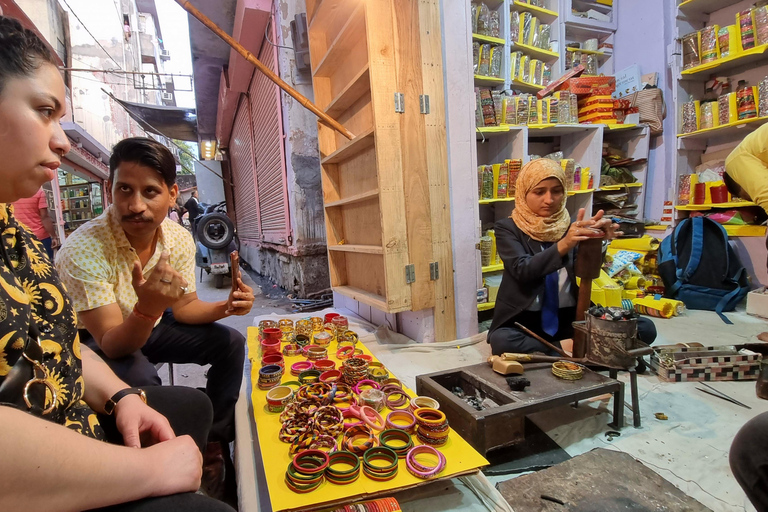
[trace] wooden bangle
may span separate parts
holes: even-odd
[[[427,408],[419,408],[413,412],[414,415],[418,423],[430,426],[434,426],[441,425],[446,422],[446,415],[437,409]]]
[[[398,410],[389,413],[386,420],[386,425],[391,428],[401,430],[408,432],[412,430],[416,423],[416,419],[414,415],[406,410]],[[393,422],[398,419],[404,419],[410,423],[404,425]]]

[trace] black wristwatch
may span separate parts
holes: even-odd
[[[137,388],[126,388],[114,394],[106,403],[104,407],[104,410],[107,415],[111,415],[114,411],[117,404],[121,399],[128,395],[133,394],[137,394],[146,405],[147,399],[144,390]]]

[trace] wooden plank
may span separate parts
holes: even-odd
[[[374,145],[375,140],[373,127],[365,132],[360,134],[348,143],[335,151],[321,160],[321,164],[332,164],[341,162],[350,158],[362,151]]]
[[[325,203],[325,208],[329,208],[336,207],[344,205],[351,204],[368,200],[372,198],[378,198],[379,193],[378,189],[376,189],[342,199]]]
[[[430,207],[430,186],[427,165],[426,133],[424,116],[419,111],[419,97],[423,92],[418,3],[411,0],[393,0],[392,4],[395,21],[395,39],[398,86],[398,91],[404,94],[406,108],[399,117],[403,163],[403,179],[405,194],[406,222],[409,244],[409,259],[415,270],[415,280],[411,285],[411,300],[412,310],[417,311],[433,307],[435,302],[434,286],[430,279],[430,264],[433,260],[432,253],[432,227]]]
[[[432,225],[432,248],[433,258],[439,265],[439,279],[434,282],[435,295],[434,316],[436,342],[456,339],[456,311],[454,291],[450,199],[446,139],[447,141],[442,55],[440,9],[439,0],[419,0],[419,11],[423,90],[430,98],[430,114],[425,116],[426,143],[430,198],[430,217]]]
[[[374,128],[372,107],[370,91],[366,91],[358,100],[351,105],[343,112],[335,118],[338,122],[349,129],[353,134],[362,134]],[[339,134],[339,136],[335,136],[336,148],[340,148],[350,142],[343,135]]]
[[[346,87],[339,92],[325,109],[325,112],[334,119],[342,112],[348,108],[370,90],[370,78],[368,65],[366,65],[352,80]]]
[[[376,153],[380,198],[382,244],[385,248],[384,271],[386,307],[380,309],[390,312],[411,310],[411,290],[405,279],[405,267],[408,263],[408,240],[406,227],[400,124],[398,116],[393,107],[394,94],[398,87],[395,64],[394,31],[392,7],[388,2],[375,1],[366,3],[367,42],[370,68],[371,95],[376,144]]]
[[[328,251],[348,252],[366,254],[383,254],[383,249],[381,246],[365,245],[353,245],[346,244],[342,245],[327,245]]]
[[[309,30],[317,30],[334,24],[335,19],[347,16],[351,8],[360,3],[361,0],[314,0],[314,2],[308,2],[307,6],[308,20],[308,26]],[[314,9],[310,10],[310,3],[314,3]]]
[[[378,184],[376,161],[376,150],[374,145],[366,150],[343,162],[337,164],[338,172],[338,195],[334,197],[326,197],[325,201],[338,200],[345,197],[349,197],[364,193],[374,189],[378,190],[379,182]]]
[[[348,284],[346,253],[328,251],[329,271],[331,286],[342,286]],[[344,229],[342,212],[338,209],[325,212],[326,238],[327,245],[335,245],[340,240],[344,240]]]
[[[333,41],[329,44],[325,54],[312,71],[313,76],[328,76],[332,75],[351,48],[359,44],[365,32],[365,26],[363,17],[364,7],[362,3],[356,7],[338,33]]]
[[[343,220],[345,238],[342,243],[353,245],[367,245],[384,246],[381,231],[381,212],[378,201],[368,201],[346,205],[336,209],[341,211]]]
[[[388,305],[388,301],[383,296],[374,294],[361,289],[349,286],[333,287],[334,292],[344,295],[364,304],[368,305],[382,311],[387,311]]]

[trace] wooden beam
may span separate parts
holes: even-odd
[[[374,129],[372,128],[362,133],[343,146],[321,160],[322,165],[338,163],[353,157],[360,152],[374,145],[375,140],[374,135]]]
[[[368,254],[383,254],[384,252],[383,248],[379,246],[367,245],[359,245],[343,244],[341,245],[328,245],[327,247],[329,251],[334,251],[355,253]]]
[[[457,338],[454,288],[450,196],[446,139],[446,124],[440,14],[439,0],[418,0],[419,6],[420,33],[423,81],[423,93],[430,96],[430,113],[425,116],[427,157],[430,189],[430,217],[432,225],[432,246],[433,256],[439,267],[439,279],[434,281],[435,293],[434,319],[436,341],[449,341]]]
[[[352,204],[368,200],[372,198],[378,198],[379,193],[378,189],[358,194],[342,199],[325,203],[325,208],[331,208],[346,205]]]
[[[395,34],[392,6],[389,2],[367,1],[366,5],[366,20],[373,123],[376,128],[375,139],[377,172],[380,192],[379,200],[382,244],[385,248],[384,271],[386,306],[382,311],[397,312],[411,309],[411,290],[405,279],[405,268],[409,263],[405,208],[401,142],[399,113],[394,112],[393,94],[398,91],[395,49],[393,45]]]
[[[406,222],[409,244],[409,262],[414,265],[415,280],[411,285],[411,304],[414,311],[432,308],[435,303],[435,289],[430,277],[430,264],[433,260],[432,229],[430,202],[430,185],[428,171],[425,116],[420,113],[419,102],[423,91],[421,50],[419,20],[419,4],[411,0],[392,0],[396,31],[394,39],[398,82],[398,91],[403,93],[406,108],[399,117],[403,164],[402,171],[405,194]]]
[[[351,81],[331,102],[324,111],[330,116],[335,118],[353,104],[367,92],[370,90],[370,82],[369,67],[367,64]]]

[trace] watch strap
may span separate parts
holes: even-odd
[[[119,391],[112,396],[106,403],[104,407],[104,410],[107,415],[113,414],[118,402],[127,395],[134,394],[138,395],[145,404],[147,403],[146,393],[142,389],[138,388],[126,388]]]

